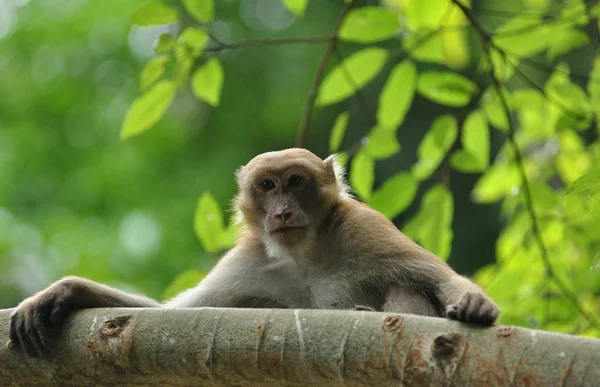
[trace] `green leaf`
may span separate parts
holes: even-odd
[[[405,60],[393,68],[380,94],[377,112],[377,123],[385,127],[394,128],[399,127],[404,121],[406,115],[412,103],[416,86],[417,69],[413,62],[409,60]]]
[[[574,49],[590,44],[589,36],[584,31],[573,29],[565,31],[550,41],[550,46],[547,54],[548,58],[552,60],[558,56],[565,54]]]
[[[157,81],[164,75],[165,71],[165,64],[172,59],[170,56],[161,56],[152,59],[145,65],[141,73],[140,78],[140,90],[143,91],[145,90]]]
[[[308,4],[308,0],[283,0],[283,3],[286,8],[295,14],[302,17]]]
[[[219,106],[221,93],[224,80],[224,74],[221,64],[218,59],[211,56],[204,65],[194,72],[192,79],[192,87],[194,95],[198,98],[213,106]]]
[[[494,44],[504,51],[515,56],[531,56],[545,50],[553,39],[556,39],[556,28],[545,22],[539,18],[530,17],[526,18],[515,17],[514,19],[510,20],[498,29],[494,34],[493,40]],[[565,30],[562,28],[561,33]]]
[[[354,157],[352,161],[352,166],[350,170],[350,183],[359,198],[366,200],[370,198],[375,177],[374,170],[374,160],[365,152],[361,149]]]
[[[212,195],[208,192],[206,192],[199,198],[194,217],[194,230],[202,245],[206,251],[218,253],[221,249],[221,239],[224,232],[224,222],[222,212],[219,205]]]
[[[451,253],[453,234],[452,225],[454,206],[452,194],[447,188],[442,185],[436,185],[428,190],[425,194],[419,210],[415,217],[406,224],[403,231],[410,237],[416,239],[425,248],[438,256],[443,260],[447,260]]]
[[[419,180],[423,180],[429,177],[437,168],[443,159],[445,155],[455,142],[458,131],[457,123],[454,117],[446,115],[438,118],[433,122],[431,127],[421,141],[417,150],[418,162],[413,166],[412,171],[413,175]]]
[[[169,52],[174,47],[175,41],[172,35],[167,33],[164,33],[159,36],[159,40],[154,48],[155,53],[160,54],[164,54]]]
[[[520,190],[520,186],[522,179],[518,167],[513,163],[501,165],[497,164],[491,166],[477,182],[472,193],[474,200],[479,203],[493,203],[503,198],[509,194],[517,194]]]
[[[574,127],[581,130],[588,128],[591,120],[592,112],[592,106],[586,93],[577,85],[570,81],[568,67],[563,65],[559,65],[544,85],[544,90],[548,99],[553,102],[551,106],[558,114],[562,115],[561,120],[564,122],[562,128],[569,127]]]
[[[461,137],[463,148],[452,155],[451,162],[452,166],[456,169],[463,172],[479,172],[485,170],[489,164],[490,150],[490,145],[489,130],[484,114],[478,110],[470,114],[464,121]]]
[[[192,269],[183,272],[178,275],[174,279],[165,290],[163,294],[163,300],[168,300],[174,297],[185,290],[196,286],[203,280],[207,273],[202,271]]]
[[[374,6],[364,6],[350,11],[346,17],[340,29],[339,34],[340,39],[348,41],[363,43],[372,43],[384,40],[391,39],[396,33],[399,27],[398,15],[390,9]]]
[[[366,153],[367,153],[376,160],[387,158],[399,152],[401,148],[396,136],[396,131],[392,129],[381,127],[376,127],[372,129],[367,138],[367,142],[365,148]]]
[[[333,126],[330,137],[329,148],[330,153],[334,153],[338,151],[346,131],[349,120],[349,113],[345,112],[339,115],[336,119]]]
[[[206,45],[208,41],[208,34],[203,30],[199,28],[195,27],[187,27],[181,34],[179,38],[190,48],[194,56],[198,56],[202,52]]]
[[[136,9],[130,16],[132,23],[139,25],[159,25],[178,21],[178,13],[173,9],[165,5],[159,1],[151,0],[143,3],[139,6]]]
[[[370,207],[380,212],[390,219],[394,219],[408,208],[414,199],[418,188],[418,182],[409,172],[401,172],[386,180],[380,188],[374,192],[369,202]]]
[[[164,80],[159,82],[141,96],[134,100],[127,113],[120,134],[120,139],[124,140],[137,135],[149,129],[161,119],[169,107],[174,97],[176,88],[173,81]]]
[[[484,94],[482,101],[482,108],[491,124],[495,127],[506,132],[509,127],[509,123],[507,115],[501,100],[496,89],[492,85]],[[503,88],[502,92],[510,106],[510,96],[507,91]]]
[[[213,20],[214,16],[214,5],[213,0],[181,0],[185,8],[190,15],[199,22],[209,22]]]
[[[388,56],[387,50],[372,47],[360,51],[347,58],[336,66],[325,78],[319,90],[316,102],[317,105],[323,106],[335,103],[341,101],[355,93],[373,79],[381,70]]]
[[[417,83],[417,90],[420,94],[434,102],[445,105],[457,107],[462,107],[468,104],[474,91],[476,90],[476,86],[473,82],[459,74],[452,72],[444,72],[430,71],[421,74],[418,78]]]
[[[596,169],[591,171],[576,179],[568,188],[566,194],[569,195],[578,193],[589,189],[596,188],[600,186],[600,169]]]

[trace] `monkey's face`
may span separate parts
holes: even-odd
[[[258,156],[240,170],[238,174],[240,193],[236,201],[236,206],[249,228],[267,244],[274,243],[284,248],[297,247],[310,242],[317,229],[337,198],[337,189],[335,175],[332,166],[306,150],[300,149],[292,149],[279,152],[272,152]]]

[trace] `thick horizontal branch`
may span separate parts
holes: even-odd
[[[68,321],[57,346],[48,358],[32,358],[3,344],[0,350],[0,386],[65,385],[208,385],[386,385],[390,384],[479,386],[484,385],[596,385],[600,379],[600,340],[504,326],[483,328],[442,319],[386,313],[322,310],[288,310],[202,308],[194,309],[87,309],[74,314]],[[10,310],[0,310],[0,340],[7,344]]]

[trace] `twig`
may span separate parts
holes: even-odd
[[[226,42],[221,41],[213,35],[209,34],[212,40],[216,42],[218,46],[206,48],[205,47],[204,52],[218,52],[230,49],[234,49],[244,47],[267,46],[287,45],[294,44],[321,44],[329,42],[334,38],[331,36],[303,37],[275,38],[264,38],[248,39]]]
[[[303,114],[302,114],[299,126],[295,143],[295,147],[302,147],[307,133],[318,89],[320,85],[328,62],[331,56],[334,52],[337,44],[339,30],[346,16],[355,4],[357,0],[352,0],[351,2],[347,3],[336,23],[329,39],[329,43],[323,56],[320,62],[312,84],[309,93]]]

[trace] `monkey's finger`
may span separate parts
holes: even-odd
[[[45,352],[43,345],[35,325],[36,314],[35,310],[30,312],[25,320],[25,332],[30,341],[31,344],[36,353],[35,356],[44,356]]]
[[[51,310],[50,317],[50,322],[52,325],[59,326],[63,323],[66,318],[68,311],[67,305],[61,301],[56,301],[53,306]]]
[[[42,311],[36,310],[33,316],[33,321],[34,329],[37,334],[37,337],[42,348],[43,352],[41,355],[45,355],[50,349],[52,344],[50,340],[47,328],[48,320],[48,315]]]
[[[481,295],[476,294],[472,296],[470,301],[466,309],[465,317],[465,321],[479,323],[482,319],[483,312],[482,310],[485,301]]]
[[[14,345],[14,349],[18,349],[21,350],[22,348],[17,332],[18,316],[19,316],[16,311],[11,315],[10,320],[10,332],[9,334],[11,343]]]
[[[448,318],[455,320],[459,319],[458,318],[457,312],[458,308],[458,305],[455,304],[447,306],[446,313]]]
[[[460,321],[465,321],[466,317],[467,310],[472,298],[472,294],[471,293],[467,293],[465,294],[464,294],[460,301],[458,305],[457,312],[457,319]]]
[[[26,321],[29,316],[21,316],[18,321],[18,324],[16,328],[16,332],[20,346],[29,356],[36,357],[37,355],[37,351],[30,339],[27,333],[26,328]]]

